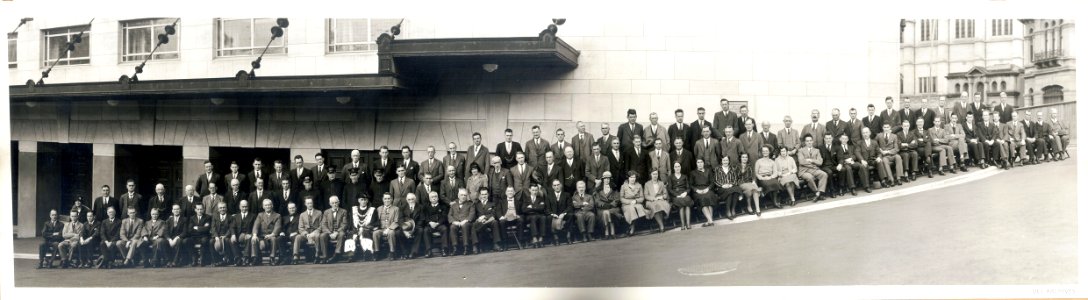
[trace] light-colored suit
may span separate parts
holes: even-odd
[[[588,133],[584,133],[584,137],[579,136],[576,132],[571,139],[571,143],[574,149],[575,153],[575,158],[583,160],[584,162],[588,162],[589,158],[592,154],[592,147],[595,143],[595,138],[594,140],[593,135],[587,132]]]
[[[1018,121],[1014,122],[1009,121],[1001,126],[1003,126],[1004,136],[1013,154],[1018,153],[1022,161],[1026,161],[1027,157],[1026,142],[1026,135],[1023,123]]]
[[[741,147],[744,152],[748,154],[749,158],[749,165],[754,165],[754,162],[759,158],[761,148],[764,143],[762,135],[751,132],[747,132],[740,135]],[[739,164],[739,158],[738,161]]]
[[[596,180],[602,179],[603,173],[610,170],[610,166],[609,159],[604,155],[595,156],[591,154],[586,157],[585,166],[586,173],[585,176],[587,179],[587,191],[591,192],[597,187]]]
[[[693,148],[694,152],[695,160],[702,159],[707,169],[713,169],[720,165],[721,161],[721,147],[718,140],[711,137],[711,138],[700,139],[694,142]]]
[[[208,215],[218,215],[218,204],[223,202],[223,197],[217,194],[212,194],[205,196],[202,200],[205,209],[204,213]],[[286,206],[286,203],[282,204]]]
[[[389,182],[391,192],[394,199],[392,204],[401,207],[408,205],[406,199],[407,194],[416,191],[417,186],[414,180],[407,178],[403,178],[403,184],[400,178],[396,178]],[[417,199],[421,199],[419,195],[416,195]]]
[[[823,145],[823,137],[826,130],[825,125],[821,123],[809,123],[804,126],[801,132],[800,138],[803,143],[805,135],[811,135],[813,139],[815,148],[821,148]]]
[[[879,149],[881,152],[882,162],[881,160],[886,175],[892,174],[891,169],[889,164],[894,162],[895,166],[895,178],[883,178],[895,180],[904,176],[902,160],[900,156],[898,155],[900,143],[897,134],[885,133],[877,134],[877,141]]]
[[[655,139],[661,139],[663,146],[663,150],[667,153],[673,143],[669,141],[667,132],[667,128],[658,123],[656,129],[651,130],[652,125],[648,125],[644,127],[642,139],[644,148],[648,150],[653,149]]]
[[[800,137],[800,133],[796,130],[791,128],[788,132],[785,128],[778,131],[777,136],[778,141],[776,147],[780,148],[786,148],[788,155],[795,155],[797,150],[801,145]],[[734,160],[731,156],[731,162]]]
[[[944,168],[947,161],[947,165],[955,165],[953,150],[954,151],[953,147],[950,145],[951,141],[947,129],[937,126],[929,128],[929,134],[932,141],[932,149],[939,154],[939,167]]]
[[[318,244],[322,247],[328,247],[331,238],[335,248],[335,253],[340,254],[343,250],[343,244],[349,223],[347,218],[348,212],[341,208],[328,208],[323,214],[322,219],[321,236]]]
[[[516,193],[520,193],[528,190],[530,185],[532,181],[532,177],[535,172],[535,168],[527,162],[524,166],[520,165],[516,165],[509,169],[513,178],[513,184]]]
[[[315,209],[305,211],[300,214],[298,226],[298,233],[295,237],[293,243],[293,253],[296,255],[300,255],[300,248],[304,242],[306,242],[312,245],[318,245],[322,231],[321,228],[323,213]],[[318,253],[323,252],[318,246]]]
[[[658,175],[659,179],[666,178],[672,174],[672,168],[670,156],[668,152],[664,150],[659,150],[661,151],[655,149],[648,153],[650,161],[650,170],[658,170]],[[607,159],[602,159],[605,160],[607,163]]]
[[[820,153],[820,150],[814,147],[804,147],[797,150],[798,162],[798,173],[802,179],[808,182],[809,188],[821,192],[825,191],[828,174],[820,169],[824,159],[832,159],[830,158],[823,158]]]

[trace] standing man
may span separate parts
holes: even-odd
[[[843,132],[848,135],[849,141],[852,143],[856,143],[857,141],[861,141],[861,128],[864,126],[862,121],[857,118],[857,111],[854,107],[849,109],[850,119],[846,123],[846,130]],[[839,140],[841,141],[841,137]]]
[[[237,180],[241,183],[245,184],[247,186],[249,185],[247,180],[248,180],[247,176],[239,171],[239,164],[235,161],[230,161],[230,167],[231,173],[227,174],[223,180],[223,184],[229,184],[233,180]],[[215,209],[215,207],[211,207],[208,209]]]
[[[720,141],[721,153],[723,157],[729,157],[730,168],[739,164],[739,155],[745,152],[740,140],[734,136],[734,129],[732,125],[729,125],[724,128],[722,140]],[[796,130],[792,130],[788,127],[782,131],[779,131],[778,147],[781,147],[786,144],[782,138],[782,133],[790,134],[793,140],[797,139],[797,134]],[[794,155],[799,142],[793,141],[790,155]],[[672,174],[671,165],[666,166],[666,170],[658,170],[664,172],[660,175],[667,174]]]
[[[632,143],[635,136],[641,137],[644,134],[642,125],[637,123],[636,122],[637,115],[635,109],[627,109],[627,118],[628,122],[621,125],[619,129],[618,134],[621,145],[621,149],[630,149],[636,145]],[[563,151],[561,150],[557,150],[553,149],[553,151]],[[640,147],[643,145],[639,144],[637,145]]]
[[[964,121],[966,123],[967,105],[965,102],[969,97],[967,91],[960,93],[960,97],[957,98],[951,110],[951,115],[956,115],[960,125],[964,125]]]
[[[788,156],[796,157],[796,150],[801,147],[800,139],[800,135],[797,130],[792,129],[792,119],[788,114],[783,118],[784,128],[778,131],[778,139],[776,147],[779,149],[785,148]],[[730,163],[733,164],[740,158],[737,156],[730,156]]]
[[[572,143],[574,146],[575,154],[575,158],[587,162],[591,152],[592,146],[596,144],[596,142],[592,134],[588,133],[586,129],[586,125],[581,121],[579,121],[575,124],[579,133],[572,137]],[[504,168],[510,168],[517,162],[513,162],[508,166],[504,163]],[[497,194],[492,196],[498,196]]]
[[[420,163],[420,178],[429,173],[433,179],[440,180],[443,178],[444,173],[445,169],[441,162],[435,158],[436,151],[434,146],[427,146],[427,152],[428,158]],[[361,175],[360,177],[368,180],[372,179],[369,177],[365,177]],[[376,194],[371,196],[377,196]],[[501,157],[501,153],[499,156]]]
[[[225,202],[222,196],[218,194],[217,188],[217,184],[211,183],[213,184],[209,184],[209,189],[210,193],[202,199],[203,206],[206,210],[200,212],[209,215],[214,215],[219,203]]]
[[[867,116],[862,121],[864,128],[868,128],[871,134],[869,137],[870,139],[875,137],[875,133],[880,131],[883,122],[880,117],[875,114],[875,106],[872,104],[867,104]]]
[[[231,191],[227,193],[225,201],[227,205],[226,208],[233,207],[238,207],[238,204],[242,201],[248,199],[248,196],[245,192],[241,191],[241,184],[236,180],[231,180]],[[226,210],[230,213],[230,208]],[[216,208],[218,211],[218,204]],[[236,211],[232,213],[237,213]],[[214,213],[211,214],[214,215]]]
[[[658,124],[658,114],[655,112],[649,115],[650,125],[645,127],[643,138],[643,148],[648,151],[655,149],[654,141],[658,139],[665,140],[668,138],[667,129],[666,129]],[[665,143],[665,152],[668,153],[668,147]]]
[[[376,173],[380,172],[383,173],[383,178],[386,180],[391,180],[394,178],[395,174],[396,165],[393,161],[389,156],[389,148],[384,145],[379,148],[379,159],[376,160],[371,167],[371,170]]]
[[[472,135],[473,144],[467,150],[468,157],[463,165],[464,170],[468,171],[472,163],[475,163],[481,167],[481,173],[484,169],[490,162],[490,153],[488,148],[482,145],[482,135],[478,132],[474,132]],[[417,179],[415,175],[408,178]],[[407,170],[411,176],[412,170],[408,170]]]
[[[890,96],[885,98],[886,110],[882,111],[880,117],[882,122],[880,126],[887,125],[891,126],[892,130],[889,134],[897,132],[901,130],[899,127],[902,121],[902,115],[895,110],[893,108],[894,101],[892,97]]]
[[[684,112],[681,108],[674,111],[676,122],[669,127],[668,132],[668,139],[665,141],[670,144],[678,138],[682,138],[684,143],[686,146],[685,150],[692,151],[691,145],[693,145],[691,127],[684,123]],[[609,144],[601,145],[602,149],[608,149],[610,145]]]
[[[117,211],[120,207],[119,201],[117,199],[110,197],[110,185],[103,185],[101,188],[101,196],[93,200],[91,209],[95,212],[95,216],[97,216],[99,222],[106,217],[108,209],[112,208]],[[191,186],[188,187],[191,189]]]
[[[838,108],[833,108],[831,112],[831,119],[825,125],[825,130],[824,134],[831,134],[834,146],[838,146],[838,139],[833,138],[839,136],[847,132],[847,124],[840,120],[840,112]],[[771,153],[777,153],[773,148]]]
[[[642,150],[641,147],[632,147],[626,151],[624,159],[625,166],[624,170],[624,174],[631,171],[635,171],[639,173],[638,178],[640,184],[646,183],[644,182],[648,180],[649,175],[647,169],[649,158],[647,151]],[[641,136],[635,136],[632,142],[641,143]],[[552,182],[550,178],[548,182]],[[715,140],[714,144],[716,144]]]
[[[625,169],[626,165],[626,153],[620,151],[620,143],[618,139],[612,139],[610,150],[605,153],[605,155],[609,161],[608,163],[610,167],[610,172],[615,173],[620,172]],[[617,186],[622,183],[617,177],[613,184],[612,182],[613,186]],[[545,180],[539,180],[535,182],[539,184],[546,182]]]
[[[771,130],[769,121],[765,121],[761,123],[763,130],[759,133],[763,136],[764,144],[770,148],[772,157],[776,157],[779,152],[776,147],[777,143],[777,137]],[[720,157],[718,162],[712,163],[716,167],[720,162]]]
[[[290,203],[297,203],[300,199],[298,190],[290,189],[290,185],[288,180],[284,180],[283,183],[288,183],[282,186],[286,187],[282,191],[277,193],[273,199],[273,205],[274,211],[280,212],[281,211],[286,212],[286,206]]]
[[[762,147],[764,143],[762,136],[754,133],[755,132],[754,128],[755,126],[754,119],[749,119],[744,123],[745,133],[740,135],[741,149],[748,154],[749,158],[757,158],[755,159],[749,159],[749,165],[754,165],[754,161],[758,159]]]
[[[460,155],[457,151],[457,146],[454,142],[450,142],[448,145],[447,155],[443,158],[443,162],[444,166],[451,167],[455,167],[456,176],[460,181],[465,179],[466,170],[464,166],[466,160],[465,156]],[[391,176],[386,178],[391,178],[392,174],[388,174]]]
[[[202,203],[202,200],[198,197],[194,187],[191,185],[187,185],[184,189],[185,196],[176,204],[180,204],[184,216],[188,218],[192,218],[196,213],[196,206],[198,203]]]
[[[903,98],[900,104],[900,108],[899,112],[900,116],[900,123],[906,120],[909,124],[908,128],[901,128],[893,132],[897,134],[903,131],[913,130],[915,125],[915,121],[918,117],[917,111],[916,113],[911,106],[911,102],[909,98]]]
[[[304,158],[300,155],[296,155],[293,159],[294,164],[295,168],[290,171],[290,178],[291,182],[295,183],[294,189],[299,190],[303,189],[303,180],[307,177],[314,178],[313,171],[305,168],[304,165]]]
[[[609,123],[602,123],[601,127],[602,135],[600,138],[598,138],[596,143],[601,146],[602,149],[611,149],[611,144],[612,146],[613,141],[619,141],[618,137],[614,135],[610,135],[609,130]],[[543,157],[541,155],[541,162]],[[539,165],[534,165],[535,167]]]
[[[402,163],[399,165],[404,168],[406,173],[406,177],[415,181],[419,181],[420,165],[414,161],[412,156],[413,152],[409,146],[402,146],[401,150],[402,158]],[[487,153],[487,148],[482,146],[482,153]],[[347,169],[345,173],[350,173],[350,169]],[[342,176],[342,178],[347,178],[347,176]]]
[[[569,146],[564,148],[565,158],[561,163],[564,170],[566,171],[563,178],[564,186],[564,190],[570,192],[574,191],[576,182],[585,180],[586,165],[580,160],[574,158],[574,152],[573,147]],[[496,188],[498,187],[490,186]]]
[[[705,120],[705,110],[702,106],[697,109],[697,120],[696,120],[690,124],[691,129],[690,133],[691,135],[690,140],[694,141],[702,138],[702,129],[707,128],[711,130],[711,135],[712,137],[716,135],[716,131],[713,127],[713,124],[709,121]]]
[[[267,182],[268,177],[269,173],[264,170],[262,166],[262,162],[260,158],[254,158],[252,165],[253,165],[253,171],[251,171],[247,177],[249,181],[245,183],[245,190],[244,190],[247,194],[252,192],[256,190],[256,186],[258,183],[258,181]],[[296,162],[301,163],[301,156],[296,155]],[[228,207],[228,210],[236,209],[236,207]]]
[[[165,194],[165,189],[164,185],[160,183],[161,184],[156,184],[155,189],[156,194],[152,196],[149,202],[148,209],[148,215],[150,215],[150,210],[158,210],[161,218],[166,219],[169,215],[170,207],[174,204]]]
[[[922,98],[920,108],[917,112],[917,118],[923,120],[923,126],[922,130],[924,131],[928,130],[934,126],[934,119],[936,115],[934,111],[930,109],[931,105],[927,98]],[[916,120],[912,122],[916,122]]]
[[[544,161],[544,155],[550,148],[549,143],[547,140],[540,137],[541,131],[540,127],[537,125],[533,125],[531,129],[533,138],[525,142],[525,148],[526,158],[530,166],[537,167],[541,166]],[[607,127],[607,123],[603,123],[602,128]],[[602,131],[608,132],[606,129]]]
[[[550,146],[550,147],[556,156],[556,159],[560,161],[566,160],[566,156],[564,150],[567,147],[571,144],[565,141],[565,131],[559,127],[555,132],[556,138],[556,142]],[[479,166],[484,166],[484,164],[480,164]]]
[[[552,151],[548,151],[545,155],[545,164],[540,169],[536,177],[538,182],[551,182],[554,180],[561,180],[566,177],[566,170],[559,164],[555,160],[554,154]]]
[[[683,139],[678,137],[673,141],[674,145],[673,149],[670,153],[669,161],[670,160],[672,164],[680,163],[681,167],[681,174],[687,175],[694,167],[694,154],[684,148]],[[621,182],[621,176],[617,176],[613,186],[619,186]],[[610,170],[611,174],[619,174],[620,169]],[[740,151],[744,151],[743,144],[740,145]],[[731,128],[727,127],[727,133],[730,133]],[[675,173],[670,172],[671,174]]]
[[[819,118],[820,114],[818,110],[813,109],[811,113],[811,117],[812,123],[805,125],[801,132],[802,139],[805,136],[812,136],[814,140],[824,136],[824,134],[826,131],[824,124],[819,123]],[[814,141],[814,147],[822,147],[822,141]],[[750,158],[753,157],[750,152]]]
[[[121,196],[121,206],[122,210],[127,212],[129,208],[133,208],[137,209],[137,216],[140,217],[139,212],[145,210],[145,202],[143,196],[135,192],[136,188],[135,180],[129,178],[126,182],[127,193]]]
[[[407,172],[403,166],[398,166],[396,170],[397,178],[390,183],[390,189],[394,198],[392,204],[400,208],[404,208],[407,204],[406,196],[417,188],[415,181],[407,177]]]
[[[491,165],[488,174],[488,185],[491,189],[505,191],[507,187],[513,186],[514,178],[509,170],[503,167],[500,159],[496,156],[491,157]],[[416,195],[428,195],[425,193],[421,193],[418,189]],[[501,195],[491,195],[497,197]],[[574,157],[578,157],[576,154]]]
[[[256,190],[247,197],[249,203],[262,203],[266,199],[273,200],[275,196],[274,193],[264,189],[265,185],[261,179],[257,180]],[[237,206],[233,208],[228,207],[228,211],[232,214],[240,213],[239,210],[242,206],[240,201]],[[258,213],[255,208],[249,207],[247,204],[247,213],[252,214]]]
[[[325,164],[324,157],[323,153],[319,152],[315,154],[315,159],[316,165],[311,169],[314,177],[314,182],[315,186],[323,186],[323,183],[328,179],[327,174],[327,167]],[[359,161],[357,158],[359,154],[358,150],[353,150],[351,155],[353,162]]]
[[[748,112],[748,107],[745,105],[741,105],[739,108],[739,115],[737,120],[738,124],[734,127],[742,129],[736,133],[738,137],[744,134],[750,130],[753,132],[757,132],[754,124],[757,124],[753,118],[749,117]],[[752,121],[753,127],[748,129],[743,125],[750,120]]]
[[[522,152],[521,144],[513,140],[513,129],[507,128],[504,132],[505,137],[504,141],[496,145],[496,154],[502,161],[503,168],[509,168],[516,165],[516,155],[518,152]],[[433,147],[428,147],[428,154],[433,156]],[[436,175],[435,178],[441,178],[441,174],[431,174]],[[427,170],[428,166],[424,166],[424,169]]]
[[[736,127],[738,123],[738,115],[731,111],[729,105],[729,100],[725,98],[721,98],[720,101],[721,111],[715,113],[713,120],[713,126],[716,131],[723,134],[721,139],[725,139],[724,133],[726,127]]]
[[[718,140],[713,138],[711,133],[712,129],[709,127],[701,127],[701,138],[696,142],[694,154],[696,160],[701,159],[705,162],[709,162],[707,168],[711,170],[715,169],[721,160],[722,152],[721,147]],[[640,178],[644,172],[640,170]]]
[[[970,105],[967,110],[967,115],[974,115],[976,124],[976,127],[982,123],[981,117],[983,111],[988,109],[982,103],[982,95],[976,92],[973,98],[973,102]]]
[[[323,181],[322,190],[322,196],[327,197],[336,196],[339,200],[339,198],[343,198],[343,189],[345,184],[343,180],[336,175],[338,175],[336,171],[337,169],[335,165],[328,166],[327,180]],[[333,203],[329,202],[331,208],[332,204]]]
[[[205,196],[209,194],[209,190],[208,188],[211,183],[219,184],[222,180],[221,175],[217,174],[213,172],[213,164],[208,160],[204,160],[204,173],[199,176],[196,182],[196,186],[195,187],[198,192],[200,196]]]
[[[661,138],[654,141],[655,148],[649,152],[649,166],[648,173],[652,173],[654,171],[658,171],[661,178],[668,178],[668,176],[672,174],[670,156],[668,151],[664,149],[665,142]],[[597,187],[595,179],[600,178],[600,175],[597,175],[593,177],[587,177],[586,188],[591,191],[596,185]],[[601,170],[601,175],[603,175],[603,170]],[[591,221],[590,224],[594,224]]]
[[[275,160],[273,164],[274,168],[273,173],[269,176],[269,180],[265,183],[269,184],[268,190],[269,189],[276,192],[283,191],[285,187],[282,183],[286,181],[288,183],[287,187],[292,186],[290,176],[284,169],[283,166],[283,162],[279,160]]]
[[[447,173],[446,178],[442,181],[440,194],[443,201],[443,203],[450,204],[455,203],[456,195],[457,191],[464,188],[466,183],[462,180],[456,177],[456,170],[454,166],[446,166]]]
[[[587,180],[592,187],[591,189],[598,187],[603,183],[602,178],[603,173],[611,170],[610,161],[608,157],[601,154],[601,146],[596,144],[592,145],[592,154],[587,157],[586,168],[586,176]]]

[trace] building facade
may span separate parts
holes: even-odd
[[[856,26],[856,21],[815,19],[838,29],[834,35],[801,24],[806,20],[750,28],[751,20],[692,20],[682,23],[651,19],[568,20],[560,26],[547,19],[290,19],[281,38],[270,39],[276,19],[95,19],[89,24],[65,18],[35,18],[9,36],[9,80],[13,158],[15,162],[17,235],[33,236],[50,208],[68,209],[76,197],[93,200],[102,185],[111,185],[115,196],[125,192],[122,182],[134,178],[140,194],[153,195],[154,183],[163,183],[174,198],[203,172],[203,160],[213,161],[217,173],[227,173],[230,161],[236,161],[244,173],[252,170],[253,157],[261,157],[267,172],[274,161],[301,155],[312,168],[315,153],[323,152],[331,164],[344,165],[351,149],[362,149],[365,161],[376,157],[376,148],[410,146],[415,160],[425,159],[427,146],[435,146],[441,156],[451,140],[463,151],[472,143],[472,132],[481,132],[484,145],[492,148],[502,140],[505,128],[513,128],[517,142],[530,139],[530,127],[540,125],[544,137],[554,141],[554,130],[562,127],[570,138],[578,121],[586,122],[587,131],[599,137],[601,123],[611,123],[615,135],[629,107],[638,111],[638,123],[648,124],[648,115],[655,112],[665,128],[675,122],[673,110],[684,109],[688,124],[696,119],[695,108],[706,107],[709,122],[723,97],[747,105],[756,121],[769,120],[776,131],[786,114],[805,121],[813,108],[823,111],[825,122],[832,107],[862,109],[869,103],[878,103],[897,90],[899,44],[895,41],[895,20],[873,20],[870,26]],[[167,25],[176,24],[167,44],[155,48]],[[59,51],[83,32],[73,51]],[[255,70],[252,64],[267,44],[268,48]],[[154,50],[138,75],[134,70]],[[55,64],[46,78],[41,74]]]

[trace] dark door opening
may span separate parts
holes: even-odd
[[[18,192],[18,178],[19,160],[18,141],[11,141],[11,167],[12,193],[12,213],[13,225],[18,225],[18,205],[19,201]]]
[[[144,197],[145,201],[139,209],[140,213],[146,211],[147,199],[155,194],[155,186],[163,183],[167,196],[175,199],[181,196],[184,186],[182,178],[182,146],[151,146],[129,145],[115,145],[115,185],[112,191],[115,197],[119,197],[127,192],[126,181],[130,179],[135,180],[136,192]]]
[[[44,143],[38,143],[37,207],[35,224],[39,220],[47,219],[49,210],[56,209],[63,215],[70,209],[77,197],[83,197],[83,205],[90,206],[94,198],[100,195],[100,190],[91,188],[92,170],[92,144]]]

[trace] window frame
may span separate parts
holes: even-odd
[[[157,35],[155,29],[157,27],[173,24],[174,19],[166,18],[144,18],[142,19],[134,19],[119,21],[119,27],[121,48],[119,52],[119,63],[135,63],[141,61],[150,54],[150,50],[146,53],[136,53],[138,54],[127,53],[129,38],[128,30],[133,29],[151,29],[150,49],[154,49],[158,41]],[[159,50],[155,52],[155,55],[150,58],[149,61],[159,61],[180,60],[180,26],[175,26],[175,33],[170,39],[170,43],[178,45],[177,50],[171,51]],[[152,23],[148,25],[141,25],[130,27],[126,26],[126,22],[151,21]],[[155,58],[155,56],[163,55],[175,54],[173,58]],[[127,57],[132,57],[132,60],[126,60]],[[166,21],[163,23],[157,23],[160,21]]]
[[[213,54],[215,58],[228,58],[247,57],[261,55],[259,51],[265,47],[261,43],[267,44],[267,41],[257,43],[259,37],[256,24],[257,20],[266,19],[272,20],[274,25],[275,18],[217,18],[213,20],[214,34]],[[235,21],[238,20],[250,20],[250,37],[251,45],[248,47],[223,48],[223,23],[227,21]],[[282,46],[271,45],[265,55],[287,55],[289,52],[289,45],[287,39],[290,34],[285,29],[282,37],[276,38]],[[236,54],[223,54],[227,51],[248,51],[248,53]],[[276,51],[272,49],[282,49],[282,52]],[[266,36],[271,39],[271,32]]]
[[[326,23],[325,32],[326,36],[325,41],[325,54],[356,53],[377,52],[377,36],[373,36],[373,18],[327,18]],[[340,42],[334,43],[333,39],[336,35],[336,20],[366,20],[366,27],[365,29],[367,36],[365,41]],[[337,50],[337,47],[354,47],[357,46],[365,46],[365,49],[357,50],[347,49],[349,50]]]
[[[92,56],[90,52],[91,30],[91,26],[87,25],[72,26],[43,29],[41,33],[42,43],[41,54],[42,62],[42,67],[47,67],[55,61],[57,61],[56,66],[85,65],[90,65]],[[83,32],[82,42],[75,47],[87,47],[87,57],[71,58],[71,51],[64,51],[65,57],[60,58],[58,62],[55,57],[50,56],[50,50],[55,50],[60,56],[59,45],[49,45],[51,37],[66,36],[66,43],[71,41],[71,37],[80,33],[78,32]],[[66,31],[63,34],[58,32],[62,30]]]
[[[8,65],[8,69],[14,69],[18,67],[18,54],[17,50],[18,44],[18,32],[7,33],[7,42],[9,50]]]
[[[955,39],[968,39],[975,38],[974,26],[975,20],[973,19],[954,19],[955,23],[954,27],[955,35],[954,34]]]
[[[939,36],[939,24],[937,19],[920,19],[920,35],[919,40],[925,42],[930,41],[934,41],[938,40]]]

